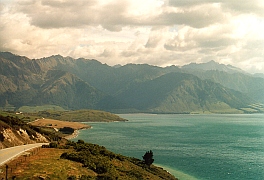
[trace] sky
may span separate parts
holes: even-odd
[[[212,0],[96,0],[0,0],[0,51],[6,51],[36,59],[58,54],[75,58],[95,59],[103,63],[110,65],[133,63],[138,64],[146,63],[163,67],[173,65],[181,66],[192,62],[201,63],[213,60],[219,63],[232,65],[252,73],[264,73],[264,0],[224,0],[220,1]]]

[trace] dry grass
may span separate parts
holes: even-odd
[[[11,179],[14,175],[18,179],[24,180],[25,179],[37,179],[41,178],[48,179],[65,179],[72,175],[76,176],[81,175],[88,175],[94,178],[97,174],[90,170],[82,167],[82,164],[64,159],[60,159],[60,156],[63,152],[70,151],[69,149],[62,149],[40,148],[38,151],[36,150],[30,152],[31,155],[27,157],[21,156],[12,161],[7,165],[9,166],[8,177]],[[3,173],[0,174],[1,179],[5,177],[5,166],[1,167]]]
[[[38,180],[36,179],[65,180],[70,176],[79,177],[83,175],[90,178],[94,180],[98,178],[98,174],[91,170],[87,168],[83,167],[81,163],[76,162],[65,159],[60,159],[61,154],[65,152],[69,152],[74,151],[73,149],[39,148],[33,150],[29,152],[30,156],[21,156],[8,163],[9,168],[8,175],[8,180],[15,176],[17,180]],[[141,167],[126,160],[121,161],[117,159],[113,159],[111,162],[112,166],[115,167],[116,171],[119,175],[118,179],[127,180],[147,179],[151,180],[172,179],[176,180],[164,170],[158,167],[152,165],[152,169],[146,169]],[[5,178],[5,166],[0,167],[2,171],[0,174],[0,179]]]
[[[76,130],[79,129],[88,128],[92,127],[90,126],[89,125],[77,122],[62,121],[58,120],[50,119],[39,119],[30,123],[31,124],[34,126],[45,127],[60,128],[66,127],[70,127]]]

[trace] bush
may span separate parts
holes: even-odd
[[[80,144],[84,144],[86,143],[82,140],[78,140],[77,143]]]
[[[135,170],[131,170],[133,171],[128,172],[128,176],[132,178],[141,179],[143,179],[143,177],[141,173]]]
[[[97,172],[99,174],[103,174],[108,172],[111,167],[109,163],[102,161],[98,161],[96,164],[96,168],[95,172]]]
[[[74,129],[70,127],[64,127],[59,130],[59,131],[63,133],[64,134],[70,134],[74,133]]]
[[[108,175],[98,175],[96,179],[97,180],[116,180],[116,178],[114,178]]]
[[[58,144],[54,142],[51,142],[49,145],[50,148],[57,148],[58,146]]]
[[[67,159],[68,153],[67,152],[63,152],[65,153],[61,154],[60,158],[63,159]]]
[[[80,178],[80,180],[87,180],[94,179],[90,176],[82,175]]]
[[[76,180],[77,179],[76,176],[72,175],[73,176],[70,176],[66,179],[69,180]]]
[[[67,141],[66,145],[67,145],[75,147],[76,145],[77,144],[73,141]]]
[[[87,161],[87,159],[83,162],[83,166],[88,168],[89,169],[94,170],[92,171],[96,171],[96,165],[93,161],[92,159],[88,159]]]

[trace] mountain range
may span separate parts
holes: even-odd
[[[228,113],[259,112],[263,112],[264,96],[264,79],[262,74],[254,75],[249,74],[238,68],[228,65],[220,64],[214,61],[200,64],[193,63],[180,67],[176,66],[162,67],[154,66],[146,64],[127,64],[123,66],[109,66],[98,61],[81,58],[77,59],[55,55],[38,59],[30,59],[26,57],[13,54],[9,52],[0,52],[0,106],[3,109],[12,109],[17,110],[23,106],[30,106],[53,105],[60,106],[66,110],[87,109],[96,109],[120,113],[136,112],[157,113],[196,113],[205,112]]]

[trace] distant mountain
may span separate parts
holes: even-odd
[[[247,73],[242,70],[236,67],[229,65],[220,64],[212,60],[206,63],[202,63],[198,64],[196,63],[191,63],[187,65],[182,66],[182,68],[186,70],[186,69],[193,70],[204,70],[202,71],[215,70],[222,71],[228,73],[238,73],[236,72],[243,73]]]
[[[118,95],[118,98],[126,101],[130,106],[130,108],[139,109],[143,111],[162,112],[178,113],[187,112],[185,113],[196,111],[218,111],[225,110],[233,108],[239,108],[244,107],[253,102],[250,98],[246,96],[241,93],[224,87],[219,84],[206,80],[202,80],[195,76],[189,74],[179,73],[169,73],[150,81],[144,82],[140,82],[127,90]]]
[[[39,59],[32,59],[7,52],[1,52],[0,57],[0,106],[5,108],[10,107],[16,109],[22,106],[35,105],[55,105],[63,107],[65,109],[83,109],[83,108],[104,110],[116,112],[143,112],[174,113],[185,113],[206,111],[215,112],[230,112],[231,109],[240,109],[254,103],[264,103],[264,98],[262,94],[264,87],[264,79],[247,74],[238,68],[217,63],[213,61],[202,64],[197,64],[193,63],[182,67],[172,66],[163,68],[146,64],[129,64],[122,66],[116,66],[112,67],[95,60],[90,60],[81,58],[77,59],[56,55]]]
[[[49,104],[62,106],[67,109],[94,108],[98,108],[97,105],[103,98],[107,98],[107,95],[86,83],[73,74],[66,71],[58,70],[54,69],[54,64],[49,63],[45,66],[37,60],[31,60],[23,57],[12,55],[8,53],[4,53],[0,55],[0,64],[2,65],[0,71],[1,80],[0,93],[0,106],[4,107],[6,104],[10,104],[18,108],[19,107],[25,105],[44,105]],[[11,60],[4,59],[3,57],[9,57]],[[66,63],[69,68],[68,62]]]
[[[259,77],[264,78],[264,74],[262,73],[257,73],[252,76],[257,77]]]
[[[194,63],[189,64],[182,67],[182,72],[189,73],[194,75],[202,79],[206,80],[210,80],[214,82],[219,83],[225,87],[241,92],[255,100],[259,102],[264,102],[264,98],[263,94],[264,90],[264,78],[263,74],[257,74],[253,75],[249,74],[242,70],[233,66],[229,65],[220,64],[214,61],[209,61],[211,62],[198,64]]]
[[[192,72],[192,74],[202,79],[207,79],[213,81],[233,90],[239,91],[256,100],[260,102],[264,102],[264,98],[263,94],[264,90],[264,79],[259,77],[254,77],[254,76],[242,73],[233,73],[233,74],[222,72],[224,71],[208,71],[200,73],[196,72]]]
[[[81,80],[73,74],[64,71],[56,70],[49,70],[44,78],[44,81],[39,90],[34,102],[37,106],[41,101],[41,104],[48,104],[59,105],[68,109],[75,109],[90,108],[94,109],[98,108],[97,104],[107,95],[91,86],[87,83]]]

